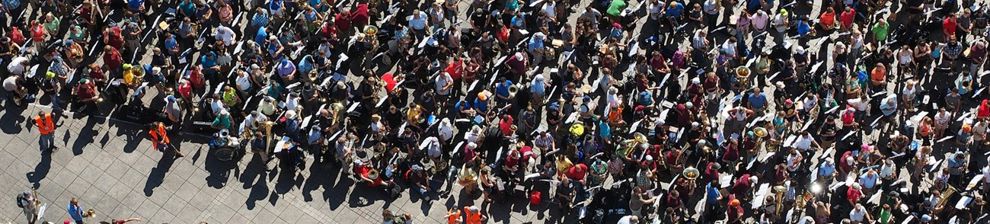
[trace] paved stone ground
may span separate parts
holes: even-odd
[[[9,203],[0,203],[0,222],[24,223],[24,216],[13,200],[17,193],[36,187],[43,203],[48,204],[45,220],[57,222],[68,218],[66,207],[70,198],[78,198],[83,209],[95,209],[97,215],[88,222],[107,221],[112,218],[141,217],[148,223],[373,223],[380,221],[382,209],[386,204],[379,191],[357,186],[349,179],[338,175],[338,169],[313,163],[314,159],[308,159],[306,170],[294,174],[277,169],[268,173],[253,154],[248,154],[236,166],[217,161],[202,142],[182,140],[183,136],[176,136],[174,140],[188,156],[177,160],[162,158],[162,154],[153,150],[144,133],[136,133],[135,124],[120,123],[114,120],[91,117],[61,119],[56,134],[56,145],[61,149],[51,154],[39,152],[37,131],[29,123],[30,116],[48,108],[41,106],[31,106],[23,110],[10,107],[0,113],[3,134],[0,135],[0,195],[10,198]],[[433,200],[410,199],[408,191],[390,203],[389,208],[396,213],[409,213],[420,223],[438,223],[445,220],[446,207],[455,205],[455,197],[441,198],[435,194]],[[509,213],[493,215],[492,221],[503,223],[541,222],[543,212],[521,212],[528,209],[516,207]],[[480,200],[467,199],[456,205],[470,204]],[[453,192],[459,192],[459,187],[454,186]]]

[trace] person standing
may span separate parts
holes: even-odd
[[[58,149],[54,145],[54,136],[55,126],[51,116],[51,113],[47,113],[43,111],[39,111],[37,116],[34,117],[35,124],[38,128],[40,135],[39,145],[41,148],[41,150],[47,150],[54,151]]]
[[[77,224],[83,224],[83,217],[84,219],[83,212],[84,210],[80,207],[77,199],[73,197],[74,198],[71,198],[70,202],[67,208],[67,212],[68,212],[72,220]]]
[[[26,191],[18,195],[17,199],[17,203],[18,207],[22,208],[22,209],[29,224],[34,224],[38,219],[38,206],[39,202],[37,198],[30,192]]]

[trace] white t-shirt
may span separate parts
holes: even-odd
[[[22,75],[26,72],[27,68],[28,67],[22,64],[22,63],[27,61],[30,60],[26,57],[14,57],[8,65],[7,68],[10,73],[16,75]]]
[[[215,34],[216,38],[223,41],[225,46],[232,46],[235,42],[236,33],[231,29],[225,26],[221,26],[216,29],[216,33]]]
[[[861,222],[865,220],[866,212],[864,209],[853,209],[850,213],[850,219],[855,222]]]
[[[248,91],[251,89],[252,85],[250,81],[250,77],[246,74],[245,75],[239,76],[236,79],[236,83],[239,90],[244,91]]]
[[[16,78],[18,76],[10,76],[3,80],[3,86],[6,91],[14,91],[17,89]]]
[[[450,89],[444,89],[444,87],[453,81],[449,73],[445,72],[443,72],[437,76],[435,81],[436,83],[436,93],[443,96],[448,95],[450,91]]]

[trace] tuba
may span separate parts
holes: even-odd
[[[683,176],[689,180],[693,180],[697,179],[700,175],[700,171],[697,168],[693,167],[688,167],[683,170],[681,174]]]
[[[774,198],[776,201],[775,216],[779,217],[780,214],[783,208],[783,204],[784,194],[787,190],[787,189],[784,185],[773,186],[773,190],[775,193],[775,198]]]
[[[508,90],[509,92],[509,97],[510,99],[515,97],[519,91],[519,89],[518,85],[511,85]]]
[[[367,25],[362,29],[365,34],[370,37],[375,37],[379,30],[379,29],[377,26],[373,25]]]

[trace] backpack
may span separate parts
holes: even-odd
[[[26,207],[27,199],[25,195],[26,194],[18,194],[18,195],[16,199],[16,203],[19,208],[24,208]]]

